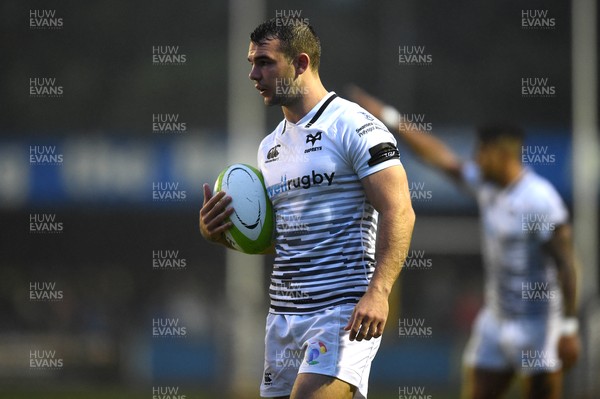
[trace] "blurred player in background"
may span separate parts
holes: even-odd
[[[415,124],[401,124],[401,116],[398,111],[352,85],[350,97],[383,121],[425,162],[443,172],[477,198],[482,225],[482,249],[485,271],[485,305],[478,315],[471,337],[464,354],[465,376],[463,387],[463,398],[491,399],[501,397],[507,390],[516,372],[523,377],[524,397],[533,399],[560,398],[562,389],[562,370],[571,367],[577,359],[580,349],[576,311],[576,274],[568,212],[555,188],[546,180],[522,164],[523,133],[521,129],[510,125],[492,125],[479,128],[475,161],[462,161],[447,147],[430,133],[407,129]]]
[[[362,108],[326,90],[319,77],[320,41],[313,28],[303,20],[289,18],[284,21],[273,19],[260,24],[251,35],[248,57],[251,67],[249,77],[267,105],[281,106],[284,116],[283,122],[259,145],[258,162],[276,216],[275,257],[269,291],[271,303],[267,319],[264,376],[261,386],[261,396],[303,399],[366,398],[371,363],[378,349],[389,311],[388,297],[408,251],[414,220],[407,180],[393,136],[382,124]],[[200,213],[200,229],[205,239],[226,245],[222,233],[230,228],[231,198],[223,192],[212,194],[208,185],[204,185],[204,203]],[[303,352],[303,360],[296,364],[285,360],[293,357]]]

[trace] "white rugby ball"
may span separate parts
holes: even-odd
[[[229,217],[234,226],[225,233],[226,239],[232,247],[244,253],[253,254],[261,253],[271,246],[273,233],[273,217],[272,206],[267,194],[264,183],[264,179],[260,171],[249,165],[237,163],[229,166],[219,174],[214,186],[214,192],[223,191],[232,198],[231,206],[235,212]]]

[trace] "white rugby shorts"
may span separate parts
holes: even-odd
[[[315,373],[335,377],[358,388],[353,398],[367,398],[368,382],[371,364],[380,345],[381,338],[358,341],[349,341],[349,331],[344,330],[354,308],[355,304],[347,304],[304,315],[268,314],[266,324],[264,376],[260,388],[261,397],[289,396],[298,373]]]
[[[494,315],[490,309],[483,309],[476,319],[472,334],[466,347],[463,359],[465,365],[482,369],[503,371],[512,370],[520,374],[529,375],[542,372],[553,372],[561,369],[562,365],[558,355],[558,343],[561,333],[560,327],[561,323],[560,317],[536,318],[501,319]]]

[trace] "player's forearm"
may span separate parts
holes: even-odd
[[[435,137],[432,132],[425,132],[418,129],[412,124],[401,123],[402,119],[402,115],[397,110],[390,106],[386,105],[382,113],[384,123],[416,154],[425,162],[441,170],[454,175],[458,173],[461,162],[455,153],[440,140]]]
[[[565,224],[556,227],[553,235],[547,247],[556,263],[563,300],[564,312],[566,317],[575,317],[577,310],[577,297],[578,275],[578,269],[572,243],[572,230],[570,224]]]
[[[575,266],[571,267],[564,267],[560,275],[560,279],[562,292],[563,296],[565,317],[575,317],[577,314],[577,279],[575,271]]]
[[[575,317],[577,312],[577,269],[574,260],[565,260],[563,265],[559,265],[559,275],[563,299],[564,305],[564,317]]]
[[[409,203],[408,205],[399,210],[390,209],[389,211],[380,212],[376,248],[376,256],[377,264],[373,277],[369,286],[369,290],[377,291],[388,296],[391,291],[393,285],[397,279],[409,250],[412,233],[415,221],[415,214]]]
[[[421,158],[426,162],[431,165],[442,170],[449,172],[453,171],[459,167],[460,161],[458,157],[440,140],[435,137],[430,133],[421,132],[414,130],[401,132],[398,134],[407,145]]]

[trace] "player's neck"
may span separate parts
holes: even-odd
[[[521,178],[524,171],[523,165],[519,162],[509,162],[506,167],[502,182],[500,182],[503,187],[507,187],[512,185]]]
[[[320,81],[315,81],[313,84],[304,86],[306,94],[301,97],[298,101],[286,106],[282,106],[282,109],[285,119],[293,123],[297,123],[299,121],[319,103],[328,93]]]

